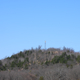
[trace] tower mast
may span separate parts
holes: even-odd
[[[46,49],[46,40],[45,42],[45,51]]]
[[[45,43],[45,48],[46,60],[47,62],[47,57],[46,46],[46,40]]]

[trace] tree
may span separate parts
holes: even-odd
[[[23,63],[25,63],[20,61],[17,63],[17,67],[23,67]]]
[[[41,50],[41,46],[39,44],[38,49],[39,50]]]
[[[15,63],[16,65],[15,61],[12,61],[11,66],[12,70],[13,68],[14,66],[15,68]]]
[[[71,60],[71,56],[69,55],[67,55],[67,60]]]
[[[25,65],[25,69],[28,69],[28,65],[26,63]]]
[[[18,56],[16,55],[12,55],[11,58],[18,59]]]
[[[62,54],[62,58],[63,57],[67,56],[66,52],[63,52]]]
[[[0,59],[0,66],[2,66],[2,61]]]
[[[24,61],[25,62],[29,62],[29,58],[27,56]]]
[[[45,63],[47,66],[49,65],[50,61],[47,60]]]
[[[59,63],[59,56],[54,56],[54,57],[51,62],[54,64],[55,63]]]
[[[80,61],[80,55],[78,55],[76,59],[79,63]]]
[[[23,53],[22,52],[21,50],[20,53],[18,55],[19,57],[23,57],[24,58],[25,57]]]

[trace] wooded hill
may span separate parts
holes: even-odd
[[[30,80],[60,80],[58,79],[63,80],[80,80],[79,74],[80,72],[80,68],[79,70],[80,64],[79,66],[80,62],[80,54],[78,52],[74,52],[74,50],[68,48],[64,48],[63,50],[52,48],[50,48],[46,50],[40,49],[40,45],[39,48],[35,49],[20,51],[20,52],[15,54],[10,57],[8,57],[2,60],[0,60],[0,80],[27,80],[25,79]]]

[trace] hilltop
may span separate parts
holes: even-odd
[[[0,60],[0,80],[8,80],[6,79],[11,80],[27,80],[25,79],[32,80],[60,80],[58,79],[63,80],[80,80],[79,74],[80,72],[80,68],[79,70],[80,64],[80,53],[68,48],[65,48],[62,50],[58,48],[57,49],[55,48],[51,48],[44,50],[43,48],[42,50],[40,46],[36,49],[35,49],[20,51],[20,52],[15,54],[10,57],[8,57],[2,60]],[[74,75],[76,76],[73,76]]]

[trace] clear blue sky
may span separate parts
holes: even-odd
[[[8,56],[10,56],[14,53],[16,53],[25,49],[30,49],[33,47],[34,49],[40,45],[42,45],[42,48],[44,48],[44,43],[46,39],[46,47],[48,48],[52,47],[57,48],[63,48],[64,46],[69,48],[73,48],[76,51],[80,51],[80,0],[0,0],[0,59],[4,58]]]

